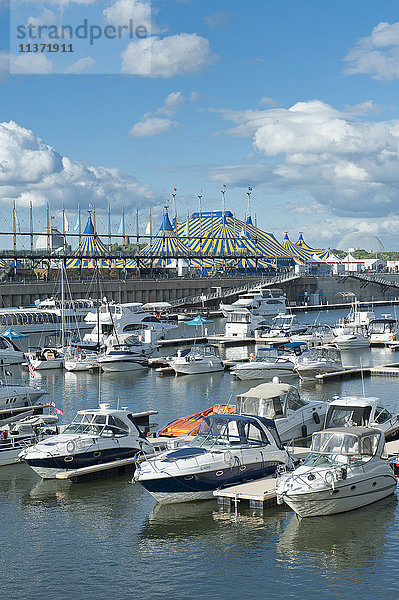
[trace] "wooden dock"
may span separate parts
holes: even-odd
[[[391,364],[376,366],[370,366],[359,368],[355,368],[345,369],[342,371],[331,373],[316,375],[316,380],[322,382],[333,380],[341,380],[359,377],[369,377],[373,375],[393,375],[391,376],[399,375],[399,363],[389,363]]]

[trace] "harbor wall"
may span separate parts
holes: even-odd
[[[242,286],[258,280],[246,277],[221,277],[199,278],[177,277],[175,278],[155,278],[100,281],[100,296],[116,302],[153,302],[168,301],[183,297],[200,295],[212,292],[216,287],[229,288]],[[385,287],[378,283],[361,281],[351,277],[347,278],[332,275],[316,276],[303,275],[289,282],[277,282],[274,287],[283,288],[290,304],[318,303],[323,304],[336,304],[338,292],[353,292],[359,301],[389,301],[399,298],[399,288]],[[60,283],[52,281],[24,281],[0,284],[0,307],[9,307],[28,306],[38,299],[44,299],[53,296],[60,297]],[[75,281],[67,283],[66,297],[78,298],[97,297],[97,288],[95,280]],[[399,274],[378,274],[379,279],[384,278],[387,282],[394,281],[399,287]],[[234,301],[237,297],[231,296],[228,301]],[[214,306],[218,306],[220,300],[215,300]],[[310,302],[319,298],[319,302]]]

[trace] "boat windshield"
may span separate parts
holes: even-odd
[[[94,413],[78,413],[71,424],[65,429],[63,433],[68,434],[84,434],[93,436],[108,437],[120,437],[129,433],[129,427],[118,417],[111,415],[101,415]]]
[[[245,419],[239,419],[233,418],[229,419],[213,416],[203,418],[198,434],[190,444],[192,447],[199,447],[220,449],[220,447],[224,447],[229,448],[233,447],[238,448],[246,448],[256,446],[264,446],[270,443],[266,433],[256,421]]]
[[[362,435],[349,434],[342,432],[320,432],[313,434],[312,441],[311,450],[304,463],[305,466],[351,465],[367,463],[374,456],[377,450],[380,437],[380,432],[372,432]]]

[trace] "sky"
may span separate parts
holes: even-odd
[[[113,226],[117,231],[124,207],[126,231],[136,233],[136,208],[143,232],[152,211],[154,232],[160,223],[163,207],[171,206],[174,187],[179,221],[198,208],[198,195],[202,195],[202,210],[222,210],[222,190],[226,189],[225,207],[241,219],[248,213],[247,188],[252,187],[250,211],[260,227],[282,240],[286,231],[292,241],[296,241],[300,230],[311,247],[334,248],[342,237],[353,230],[377,235],[387,250],[399,250],[399,116],[398,112],[399,46],[399,14],[397,2],[362,0],[328,2],[287,0],[216,0],[83,0],[0,0],[0,231],[11,230],[14,199],[20,230],[29,230],[29,204],[33,204],[35,230],[45,228],[47,201],[55,223],[62,228],[62,204],[73,231],[79,203],[84,215],[90,204],[96,206],[97,231],[107,233],[107,209],[110,204]]]

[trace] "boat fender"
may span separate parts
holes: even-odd
[[[320,417],[316,411],[314,411],[313,414],[313,419],[316,424],[320,424]]]
[[[248,358],[248,359],[250,362],[253,361],[254,357],[255,356],[251,353]]]
[[[308,434],[307,431],[307,427],[306,425],[302,425],[302,437],[306,438]]]
[[[231,453],[232,452],[228,450],[224,452],[224,462],[231,467],[231,466],[233,462],[233,454]]]
[[[66,445],[66,449],[68,453],[69,454],[73,454],[75,450],[75,445],[74,441],[70,440],[71,441],[68,441]]]
[[[8,431],[5,430],[1,432],[1,440],[6,440],[8,437]]]
[[[334,475],[332,471],[327,471],[325,474],[324,479],[326,483],[326,484],[331,486],[332,490],[335,490],[334,479]]]

